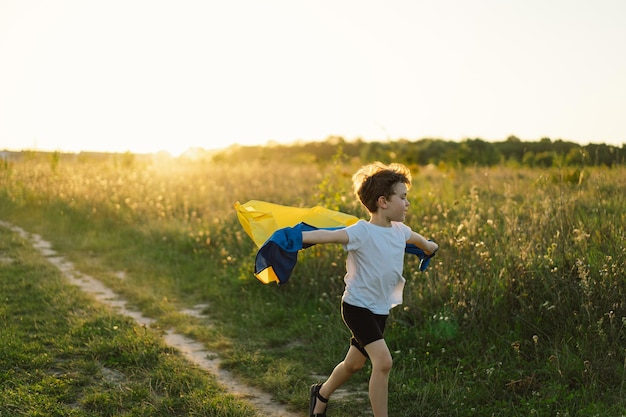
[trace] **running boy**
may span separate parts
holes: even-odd
[[[346,262],[345,289],[342,298],[342,318],[352,334],[351,345],[343,361],[336,366],[328,379],[323,383],[312,385],[310,393],[310,417],[324,417],[328,400],[333,392],[364,366],[367,359],[371,359],[372,369],[369,385],[369,395],[374,417],[388,417],[388,381],[392,363],[392,357],[383,336],[385,325],[390,309],[402,302],[402,292],[405,280],[402,275],[406,243],[412,243],[429,255],[438,250],[438,245],[415,232],[403,223],[409,206],[407,192],[411,185],[410,169],[400,164],[385,165],[377,162],[361,168],[352,178],[355,194],[370,214],[370,221],[361,220],[346,228],[334,230],[319,230],[302,232],[302,241],[309,244],[340,243],[348,253]]]

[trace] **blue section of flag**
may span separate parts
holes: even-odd
[[[302,232],[322,229],[327,230],[335,230],[344,228],[346,227],[320,228],[303,223],[298,223],[297,225],[276,230],[257,252],[255,263],[255,274],[259,274],[262,271],[268,268],[272,268],[279,281],[278,284],[283,285],[287,283],[297,262],[298,252],[313,245],[303,245],[302,240]],[[419,257],[420,261],[419,270],[423,271],[428,267],[430,260],[436,252],[430,255],[426,255],[423,250],[412,244],[406,244],[405,253],[413,254]]]

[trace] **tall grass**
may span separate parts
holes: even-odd
[[[407,280],[404,304],[392,311],[387,340],[394,354],[391,395],[392,411],[398,415],[503,415],[620,415],[626,412],[624,401],[626,256],[624,229],[626,222],[626,172],[625,168],[563,169],[538,170],[519,168],[458,169],[414,166],[409,226],[440,244],[441,249],[428,271],[420,273],[414,260],[407,258],[405,273]],[[238,224],[231,203],[256,199],[297,206],[323,205],[364,217],[350,192],[350,176],[363,161],[344,159],[340,153],[326,166],[312,164],[264,166],[261,162],[243,161],[235,166],[206,161],[168,159],[146,162],[129,160],[87,161],[50,160],[35,157],[4,166],[0,173],[0,215],[26,227],[34,228],[79,259],[84,267],[125,269],[130,277],[126,282],[109,279],[145,311],[167,323],[186,327],[188,331],[223,349],[226,365],[295,406],[305,408],[306,386],[316,374],[328,373],[345,352],[347,335],[338,315],[345,255],[339,246],[315,247],[303,251],[291,282],[285,287],[263,286],[251,276],[255,249]],[[176,321],[170,313],[176,305],[200,301],[209,301],[212,317],[219,323],[212,333]],[[350,416],[349,399],[335,402],[335,414]],[[351,381],[354,388],[367,382],[366,372]]]

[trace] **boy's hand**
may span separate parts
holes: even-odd
[[[426,270],[430,262],[431,258],[433,258],[438,250],[438,246],[434,241],[430,240],[429,241],[430,244],[431,242],[434,247],[434,249],[431,254],[427,254],[422,258],[421,258],[419,266],[419,270],[422,271]]]
[[[420,271],[424,271],[428,266],[431,258],[435,256],[435,255],[438,250],[438,245],[432,241],[428,241],[429,244],[432,243],[433,252],[428,254],[422,249],[418,247],[414,244],[407,243],[405,250],[406,253],[410,253],[415,255],[419,257],[420,261],[419,268]]]

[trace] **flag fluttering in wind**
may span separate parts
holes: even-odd
[[[297,252],[302,249],[301,236],[302,227],[308,230],[323,228],[330,228],[345,227],[358,222],[358,217],[318,206],[307,208],[292,207],[256,200],[252,200],[242,204],[237,201],[234,205],[240,223],[244,230],[259,249],[255,264],[255,276],[264,283],[276,282],[280,284],[286,283],[297,260]]]
[[[286,227],[292,227],[300,223],[305,223],[316,228],[324,228],[345,227],[357,222],[358,218],[354,216],[319,206],[308,208],[291,207],[257,200],[252,200],[242,204],[236,202],[235,207],[239,220],[243,228],[259,249],[276,230]]]
[[[257,200],[252,200],[242,204],[237,201],[234,205],[240,224],[259,249],[256,254],[254,275],[263,283],[277,282],[280,286],[287,283],[296,264],[299,251],[311,246],[302,244],[302,232],[319,229],[334,229],[343,228],[356,223],[359,219],[355,216],[318,206],[311,208],[302,208],[285,206]],[[413,244],[407,244],[405,252],[418,256],[421,260],[419,270],[425,270],[434,254],[427,255]]]

